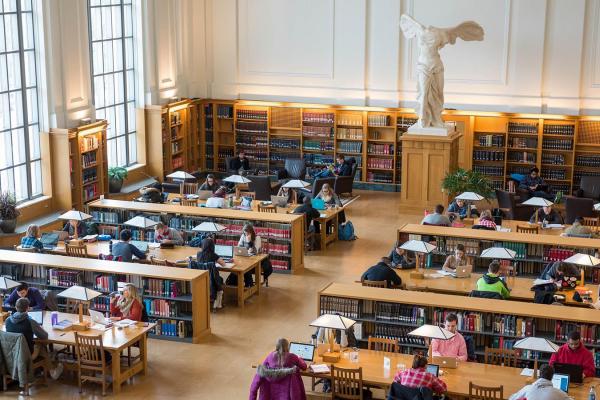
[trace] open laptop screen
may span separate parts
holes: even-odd
[[[232,258],[234,254],[233,246],[219,245],[215,245],[215,252],[218,256],[228,258]]]
[[[315,347],[314,345],[294,342],[291,342],[289,351],[294,354],[306,361],[313,361]]]
[[[569,383],[570,378],[569,375],[563,374],[557,374],[555,373],[552,378],[552,383],[553,387],[562,391],[566,393],[568,393]]]

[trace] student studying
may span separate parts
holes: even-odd
[[[412,367],[404,370],[405,371],[398,371],[394,378],[394,382],[409,388],[427,388],[432,390],[436,394],[443,394],[447,389],[446,383],[435,375],[426,370],[427,362],[427,358],[420,355],[415,355],[413,360]]]
[[[28,226],[26,234],[21,240],[20,247],[26,249],[30,248],[34,248],[42,252],[44,245],[39,239],[40,235],[40,230],[38,225],[33,224]]]
[[[178,230],[169,227],[161,222],[160,222],[154,226],[155,231],[155,242],[160,243],[171,243],[175,245],[179,245],[180,246],[184,244],[183,238]]]
[[[409,257],[407,251],[400,247],[404,244],[398,240],[395,245],[394,249],[392,249],[388,257],[390,259],[392,267],[402,269],[410,269],[415,268],[416,264],[416,260]]]
[[[28,302],[29,308],[34,311],[40,311],[44,310],[45,306],[45,302],[40,290],[34,287],[29,287],[28,284],[23,282],[15,288],[8,298],[4,302],[4,308],[14,308],[18,299],[23,298],[27,298]]]
[[[116,242],[112,244],[112,249],[111,253],[115,258],[120,257],[123,262],[131,262],[134,255],[138,259],[142,260],[146,259],[146,254],[141,251],[134,245],[130,243],[131,237],[131,231],[127,229],[123,229],[119,234],[121,242]]]
[[[110,306],[111,320],[118,321],[125,319],[136,321],[142,321],[142,303],[136,287],[131,284],[126,284],[123,289],[123,293],[117,297],[113,295],[110,299]]]
[[[373,281],[386,281],[387,287],[399,286],[403,283],[401,279],[392,268],[390,259],[387,257],[382,257],[376,265],[372,266],[365,271],[361,277],[361,282],[366,280]]]
[[[458,266],[463,266],[467,265],[467,259],[465,255],[465,249],[463,243],[458,243],[454,252],[454,253],[447,256],[445,261],[441,269],[448,272],[455,272]]]
[[[457,329],[458,319],[456,314],[450,313],[446,315],[444,328],[455,334],[451,339],[447,340],[432,339],[431,345],[432,349],[432,357],[456,357],[457,360],[462,361],[467,361],[468,357],[466,343],[464,338],[461,333]]]
[[[533,383],[522,388],[519,392],[512,394],[509,398],[509,400],[567,400],[572,399],[567,393],[553,386],[553,377],[555,373],[553,367],[546,364],[539,369],[539,378]]]
[[[427,214],[422,220],[420,224],[427,225],[450,226],[451,222],[447,216],[443,215],[444,209],[443,205],[439,204],[435,206],[434,213]]]
[[[507,299],[510,297],[510,291],[503,280],[499,277],[500,264],[496,259],[490,263],[488,268],[488,272],[483,275],[477,282],[477,291],[483,292],[482,296],[487,297],[494,297],[499,296],[500,298]],[[493,295],[486,296],[485,293],[489,293]],[[494,293],[497,296],[493,296]]]
[[[555,364],[573,364],[581,366],[583,374],[583,378],[588,377],[594,377],[596,374],[596,370],[593,355],[585,346],[582,342],[580,331],[572,331],[568,337],[568,341],[559,348],[558,352],[552,354],[549,362],[550,366],[555,366]]]

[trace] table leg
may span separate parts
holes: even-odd
[[[141,372],[141,375],[146,375],[147,367],[147,334],[143,334],[139,342],[139,348],[141,360],[143,368]]]
[[[325,221],[321,224],[320,241],[320,250],[325,252],[326,248],[327,228],[327,221]]]
[[[121,379],[120,350],[109,350],[112,357],[111,363],[112,365],[113,394],[116,395],[120,393],[121,389]]]
[[[244,292],[245,288],[244,279],[244,274],[242,273],[237,273],[237,288],[238,306],[242,308],[244,308],[245,303],[244,298]]]
[[[256,266],[255,269],[255,280],[257,289],[257,296],[261,295],[260,294],[261,284],[261,262],[259,261]]]

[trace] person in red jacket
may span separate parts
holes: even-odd
[[[583,377],[595,377],[595,366],[592,353],[587,349],[585,347],[581,341],[581,336],[579,331],[574,331],[569,334],[568,342],[561,346],[558,351],[551,356],[549,364],[552,366],[556,363],[564,363],[581,365],[583,369]]]
[[[129,319],[135,321],[142,321],[142,304],[136,288],[133,284],[125,284],[122,295],[118,297],[111,297],[110,304],[111,320],[116,321],[124,319]]]

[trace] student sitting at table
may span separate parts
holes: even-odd
[[[530,223],[535,223],[536,219],[536,213],[538,222],[543,224],[543,220],[544,221],[549,224],[562,224],[563,220],[559,213],[554,210],[552,206],[545,206],[536,210],[529,220]]]
[[[251,400],[256,400],[257,396],[262,400],[305,400],[306,396],[304,386],[300,372],[307,369],[307,365],[304,360],[289,351],[289,344],[288,340],[282,338],[277,341],[275,351],[268,355],[261,365],[258,366],[256,374],[251,384],[249,398]]]
[[[77,232],[78,237],[82,237],[85,236],[86,229],[84,223],[81,221],[73,220],[69,220],[64,226],[62,230],[66,232],[68,232],[69,238],[73,238],[75,236],[75,232]]]
[[[248,255],[256,255],[260,247],[260,237],[257,237],[254,229],[252,224],[246,223],[243,227],[241,236],[238,242],[238,247],[248,248]],[[244,281],[245,287],[250,287],[254,285],[253,278],[254,271],[249,271],[244,274]],[[229,283],[229,278],[238,277],[234,274],[230,274],[228,278]],[[237,279],[234,284],[237,285]]]
[[[311,199],[308,195],[303,198],[303,204],[299,206],[294,209],[293,214],[305,214],[306,226],[308,231],[313,231],[316,233],[320,233],[320,224],[316,221],[312,221],[320,217],[320,212],[313,207],[312,206]]]
[[[217,189],[209,199],[207,199],[206,203],[206,207],[211,208],[224,208],[225,206],[225,197],[227,192],[227,188],[224,186],[222,186]]]
[[[160,243],[167,242],[171,242],[176,245],[183,245],[184,241],[180,232],[173,228],[167,226],[161,222],[154,226],[155,232],[155,242]]]
[[[398,371],[394,378],[394,382],[401,384],[403,386],[411,388],[421,388],[423,387],[431,389],[435,394],[443,394],[447,389],[446,383],[434,375],[426,371],[426,366],[428,362],[426,357],[419,355],[415,355],[413,360],[412,367],[403,371]]]
[[[146,187],[142,187],[139,191],[141,195],[137,200],[138,201],[148,203],[163,203],[164,201],[162,190],[162,185],[159,183],[157,183],[152,186]]]
[[[277,196],[284,197],[288,198],[287,199],[287,203],[290,203],[292,200],[294,195],[292,190],[290,188],[282,186],[278,191]]]
[[[556,282],[564,280],[565,276],[568,277],[576,277],[580,274],[576,266],[572,264],[562,262],[562,260],[547,264],[547,265],[539,277],[539,279],[548,280],[552,280]]]
[[[437,357],[455,357],[461,361],[467,361],[468,357],[467,349],[465,339],[457,330],[458,319],[456,314],[452,313],[447,313],[445,320],[445,329],[456,335],[448,340],[432,339],[431,345],[432,347],[432,356]]]
[[[497,226],[493,219],[491,212],[489,209],[485,209],[487,210],[483,210],[476,225],[479,226],[485,227],[490,229],[496,230]]]
[[[40,311],[44,310],[45,306],[44,298],[38,288],[28,286],[27,283],[22,283],[15,288],[8,298],[4,303],[4,307],[9,308],[14,308],[19,298],[27,298],[32,311]]]
[[[366,280],[373,281],[386,281],[386,287],[399,286],[403,283],[401,279],[392,268],[390,259],[387,257],[382,257],[380,261],[376,265],[372,266],[365,271],[361,277],[361,282]]]
[[[220,185],[217,181],[214,174],[208,174],[204,183],[199,187],[198,191],[201,191],[210,190],[214,193],[215,192],[219,189]]]
[[[58,379],[62,373],[64,367],[62,363],[58,363],[56,367],[52,367],[50,358],[45,345],[34,343],[34,336],[42,341],[48,339],[48,334],[40,324],[28,316],[28,311],[30,304],[28,298],[21,298],[15,303],[16,311],[6,320],[5,325],[6,332],[23,334],[28,345],[31,355],[31,359],[35,360],[38,356],[44,358],[51,377],[54,380]]]
[[[197,263],[208,263],[210,262],[218,264],[223,267],[225,267],[226,263],[220,256],[215,253],[215,245],[213,239],[209,238],[204,238],[201,243],[200,251],[197,252]]]
[[[421,222],[421,224],[426,225],[451,226],[449,218],[443,214],[444,210],[444,206],[440,204],[435,206],[434,213],[426,215]]]
[[[488,272],[481,277],[477,282],[477,290],[484,292],[494,292],[500,294],[504,299],[508,299],[510,296],[510,292],[506,284],[499,276],[500,264],[496,259],[490,263],[488,268]]]
[[[556,363],[561,363],[581,365],[583,370],[583,377],[594,377],[596,371],[593,354],[585,347],[581,340],[581,335],[579,331],[572,331],[568,337],[568,341],[559,348],[558,352],[552,354],[549,363],[552,367]]]
[[[28,226],[25,237],[22,237],[20,246],[24,249],[33,248],[37,249],[39,251],[43,251],[43,243],[38,239],[40,235],[40,229],[38,225],[33,224]]]
[[[523,388],[509,397],[509,400],[568,400],[572,399],[569,395],[561,390],[554,387],[552,381],[554,373],[554,369],[552,366],[545,364],[539,370],[539,379],[529,385],[524,386]]]
[[[130,243],[131,237],[131,232],[129,229],[125,229],[120,232],[120,242],[114,242],[112,246],[112,251],[111,253],[115,258],[120,256],[123,262],[131,262],[134,256],[141,260],[146,259],[146,255],[141,251],[134,245]]]
[[[570,227],[566,228],[564,232],[560,236],[573,236],[578,237],[587,236],[591,236],[592,232],[590,228],[582,224],[584,220],[583,217],[577,216]]]
[[[318,199],[322,199],[327,207],[342,207],[342,204],[338,195],[334,193],[333,189],[331,187],[328,183],[324,183],[320,191],[315,198]],[[344,210],[341,210],[338,214],[338,223],[341,224],[346,221],[345,214]],[[329,225],[332,222],[328,222]]]
[[[461,219],[466,218],[468,213],[468,209],[469,205],[467,205],[465,201],[461,199],[455,199],[449,206],[447,211],[449,214],[452,213],[457,215]],[[476,211],[474,209],[471,214],[472,215],[476,215]]]
[[[415,268],[417,262],[413,259],[409,258],[407,251],[401,248],[403,242],[397,241],[395,247],[391,251],[388,257],[391,261],[392,268],[405,269],[410,269]]]
[[[455,272],[458,266],[463,266],[467,265],[467,260],[465,254],[465,249],[463,244],[459,243],[456,247],[454,254],[448,255],[443,265],[442,270],[449,272]]]
[[[122,295],[118,297],[114,296],[111,296],[110,301],[110,306],[111,320],[116,321],[127,319],[135,321],[142,321],[142,302],[136,287],[132,284],[125,284]]]

